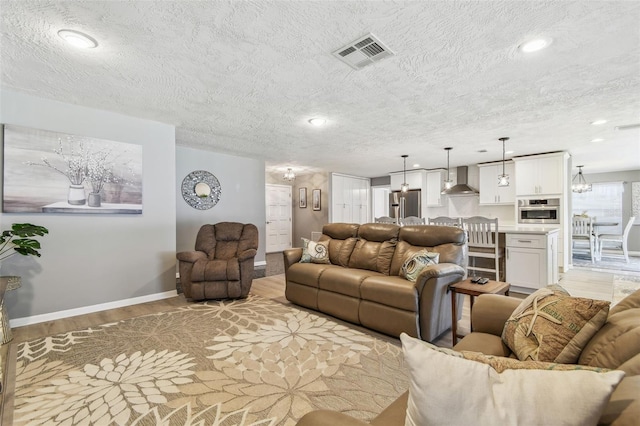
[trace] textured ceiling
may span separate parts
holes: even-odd
[[[1,1],[1,82],[4,87],[34,95],[173,124],[178,145],[265,159],[269,170],[326,170],[371,177],[402,169],[401,154],[409,154],[408,164],[419,163],[424,169],[446,166],[445,146],[452,146],[451,167],[501,159],[502,150],[498,137],[508,136],[507,149],[519,155],[567,149],[586,173],[640,169],[640,129],[617,131],[613,127],[640,123],[640,3],[597,1],[509,2],[280,1]],[[371,31],[393,51],[395,55],[357,72],[332,56],[334,50]],[[77,50],[64,44],[56,33],[66,27],[91,34],[101,44],[94,50]],[[554,38],[548,49],[527,55],[516,49],[521,42],[538,34]],[[318,115],[327,119],[326,127],[310,127],[307,120]],[[601,127],[588,124],[599,117],[609,121]],[[599,143],[589,142],[595,138],[606,139]]]

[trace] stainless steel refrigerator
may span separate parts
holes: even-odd
[[[414,190],[410,190],[405,193],[398,191],[392,191],[390,194],[390,204],[389,213],[390,217],[399,219],[411,216],[422,217],[421,208],[421,189],[416,189]]]

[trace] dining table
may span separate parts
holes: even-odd
[[[596,256],[596,260],[601,260],[601,255],[600,257],[601,249],[599,246],[600,242],[599,241],[599,236],[600,234],[599,229],[605,227],[614,227],[619,225],[619,222],[607,221],[594,221],[593,224],[593,231],[595,238]]]

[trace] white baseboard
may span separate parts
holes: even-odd
[[[165,299],[177,296],[177,290],[173,290],[165,292],[153,294],[127,299],[100,304],[49,313],[13,319],[10,320],[10,327],[18,327],[40,323],[80,315],[128,306],[159,300]]]

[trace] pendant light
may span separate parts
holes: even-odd
[[[401,185],[401,192],[405,193],[409,191],[409,186],[406,180],[406,160],[408,156],[407,154],[400,156],[402,157],[404,162],[403,165],[403,182]]]
[[[588,192],[592,190],[592,184],[587,184],[586,180],[583,175],[582,170],[583,165],[581,165],[577,167],[579,170],[572,180],[572,192],[579,193]]]
[[[502,141],[503,149],[502,170],[502,174],[498,176],[498,186],[500,187],[504,187],[509,186],[509,175],[505,173],[505,142],[510,139],[508,138],[510,137],[503,137],[498,140]]]
[[[450,177],[450,160],[449,155],[450,157],[450,151],[454,148],[450,147],[447,147],[443,149],[447,152],[447,175],[445,180],[444,181],[444,186],[442,190],[443,191],[445,191],[453,187],[453,182]]]
[[[295,174],[292,169],[293,168],[288,168],[284,175],[283,174],[283,179],[290,182],[295,180],[296,175]]]

